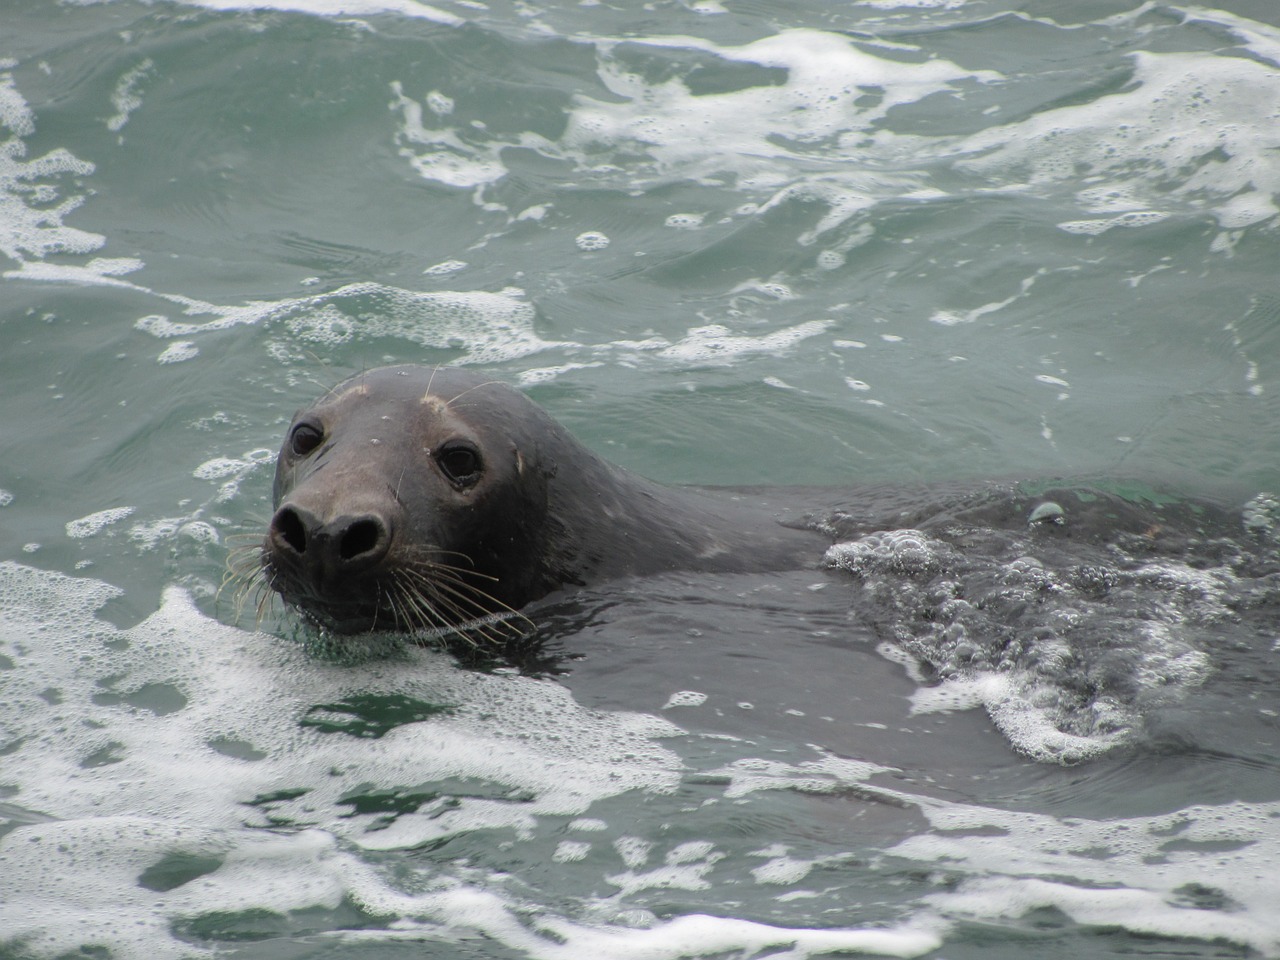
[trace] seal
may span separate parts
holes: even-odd
[[[508,385],[456,368],[403,365],[369,370],[342,383],[292,419],[276,462],[273,515],[258,558],[263,582],[306,617],[331,632],[461,630],[468,624],[493,622],[556,590],[621,577],[685,569],[718,572],[764,571],[816,564],[829,540],[814,531],[782,526],[767,508],[740,495],[658,485],[597,457],[530,399]]]

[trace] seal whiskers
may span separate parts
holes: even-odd
[[[233,621],[239,623],[251,598],[255,609],[254,628],[258,630],[276,594],[270,581],[269,572],[257,538],[247,534],[233,535],[227,539],[242,539],[250,542],[237,544],[229,551],[222,579],[215,597],[215,605],[221,602],[224,592],[233,588],[232,597]]]
[[[435,626],[444,628],[460,626],[469,631],[474,630],[492,640],[505,639],[522,636],[536,627],[531,620],[465,579],[464,575],[477,576],[473,571],[432,560],[427,560],[404,566],[396,570],[397,583],[411,593],[414,608],[436,621]],[[490,623],[501,623],[507,635],[492,628]],[[451,619],[441,617],[437,610],[453,615]],[[511,624],[512,619],[523,622],[525,628]],[[478,575],[490,581],[495,578]]]

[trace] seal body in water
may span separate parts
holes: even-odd
[[[260,557],[267,584],[316,623],[335,631],[447,629],[514,610],[561,587],[680,569],[742,573],[816,564],[830,539],[813,531],[784,527],[765,508],[736,496],[660,486],[596,457],[528,397],[506,385],[463,370],[406,365],[376,369],[347,380],[293,418],[278,458],[274,490],[275,509]]]

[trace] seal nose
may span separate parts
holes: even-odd
[[[269,537],[274,550],[300,564],[319,580],[338,574],[348,575],[362,572],[376,566],[385,556],[390,548],[391,540],[388,524],[381,516],[372,513],[358,516],[342,515],[326,523],[305,508],[288,503],[277,510],[271,522]]]

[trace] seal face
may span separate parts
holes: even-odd
[[[698,494],[657,486],[593,456],[539,407],[513,388],[466,371],[406,365],[372,370],[344,382],[294,417],[278,455],[274,489],[275,510],[259,557],[266,584],[313,621],[333,631],[452,629],[469,622],[510,612],[558,588],[618,576],[684,568],[723,570],[773,569],[822,556],[817,534],[781,527],[766,513]]]

